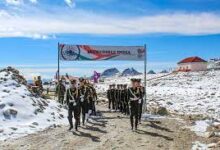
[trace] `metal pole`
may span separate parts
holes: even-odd
[[[59,86],[60,74],[60,45],[58,42],[58,67],[57,74],[58,78],[57,76],[58,83],[57,81],[58,91],[58,102],[60,102],[59,97],[60,99],[60,90]]]
[[[58,78],[57,78],[59,82],[60,76],[60,47],[58,42],[58,68],[57,72]]]
[[[146,43],[144,46],[145,53],[144,64],[144,85],[145,89],[144,87],[145,91],[145,95],[144,104],[143,110],[144,108],[144,112],[147,111],[147,95],[146,90],[147,84],[146,80],[147,70],[147,52]]]

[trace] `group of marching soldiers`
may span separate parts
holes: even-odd
[[[96,115],[95,103],[97,100],[97,94],[95,89],[92,84],[89,83],[89,81],[83,78],[79,78],[79,85],[76,80],[70,80],[70,85],[67,89],[61,80],[58,84],[56,90],[59,94],[58,93],[58,98],[59,102],[63,104],[66,103],[68,107],[68,119],[70,126],[69,130],[73,130],[73,116],[75,120],[75,130],[77,131],[81,123],[80,121],[81,119],[84,126],[86,121],[87,122],[90,115]],[[144,100],[145,94],[145,88],[141,84],[141,79],[131,79],[131,88],[126,85],[118,84],[119,85],[112,84],[107,91],[107,96],[109,103],[108,108],[115,111],[119,111],[126,115],[130,115],[131,130],[137,130],[138,124],[141,123],[141,119]]]
[[[97,94],[95,89],[92,84],[89,83],[89,81],[83,78],[80,78],[79,81],[79,85],[76,80],[70,80],[71,85],[70,85],[67,89],[63,83],[62,85],[62,79],[57,86],[56,90],[59,94],[58,93],[58,98],[59,102],[63,104],[66,103],[68,108],[68,119],[70,126],[69,130],[72,130],[73,128],[73,118],[74,116],[75,124],[75,130],[77,131],[81,123],[80,120],[82,120],[82,124],[85,125],[85,122],[87,122],[89,118],[90,115],[96,115],[96,112],[95,103],[97,100]]]
[[[133,79],[135,78],[131,79],[131,87],[127,88],[129,87],[125,84],[124,85],[122,84],[114,85],[116,84],[109,85],[109,88],[107,92],[107,96],[109,103],[108,107],[109,107],[110,110],[119,111],[124,114],[126,115],[130,115],[130,120],[132,131],[133,129],[137,130],[137,127],[140,122],[141,124],[141,120],[143,105],[145,94],[145,89],[142,85],[141,87],[141,79]]]

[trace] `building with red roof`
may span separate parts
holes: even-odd
[[[179,62],[178,61],[178,66],[177,71],[187,72],[192,71],[203,71],[207,70],[207,61],[199,57],[195,56],[196,57],[189,57],[184,59]]]

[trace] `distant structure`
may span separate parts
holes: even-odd
[[[214,59],[210,59],[210,61],[208,63],[208,70],[220,70],[220,58],[216,58]]]
[[[178,61],[178,66],[177,71],[182,72],[197,71],[203,71],[207,70],[207,66],[208,64],[206,60],[205,62],[205,60],[201,58],[196,56],[197,57],[189,57],[184,59],[179,62]]]

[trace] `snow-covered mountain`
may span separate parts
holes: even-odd
[[[157,74],[152,70],[151,70],[146,74]]]
[[[100,75],[103,77],[111,77],[116,75],[120,73],[118,69],[116,68],[111,68],[106,70]]]
[[[14,138],[36,132],[45,129],[45,128],[59,124],[63,124],[67,123],[66,118],[66,110],[54,100],[47,100],[42,98],[36,97],[29,91],[26,85],[27,81],[20,75],[18,71],[12,68],[8,68],[0,71],[0,141],[9,138]]]
[[[124,70],[121,74],[121,76],[131,76],[140,75],[141,73],[137,71],[133,68],[128,68]]]

